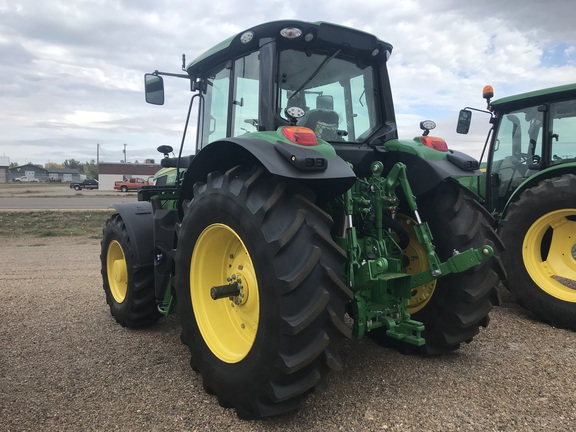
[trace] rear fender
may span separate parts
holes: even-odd
[[[379,153],[378,157],[384,164],[386,173],[395,163],[400,162],[406,164],[408,178],[414,194],[418,196],[431,190],[444,180],[450,178],[477,177],[482,175],[481,171],[472,167],[476,161],[463,153],[454,151],[450,151],[448,155],[452,158],[440,159],[425,159],[417,155],[401,152],[389,152]],[[465,169],[460,166],[470,163],[470,167]],[[459,160],[458,164],[453,161]]]
[[[335,154],[331,156],[327,156],[314,151],[314,147],[307,148],[295,147],[295,150],[313,152],[319,157],[326,159],[326,169],[309,171],[302,170],[290,163],[289,159],[280,152],[272,142],[254,137],[236,137],[214,142],[200,151],[191,162],[184,179],[180,200],[192,198],[193,186],[196,182],[205,181],[209,173],[217,170],[224,171],[237,165],[251,166],[257,164],[261,165],[272,174],[291,180],[295,180],[311,189],[323,202],[343,193],[350,188],[356,179],[356,175],[347,163]]]

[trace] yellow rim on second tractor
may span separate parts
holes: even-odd
[[[239,235],[227,225],[217,223],[209,226],[201,233],[195,245],[191,260],[190,281],[191,300],[196,321],[204,341],[215,356],[227,363],[237,363],[247,356],[255,341],[259,323],[260,307],[258,284],[254,267],[249,252]],[[237,295],[215,299],[211,295],[211,288],[233,284],[239,288]]]
[[[576,281],[576,209],[562,209],[546,214],[535,221],[525,235],[522,247],[522,256],[525,267],[532,280],[544,291],[554,297],[566,302],[576,302],[576,290],[564,284],[562,280]]]
[[[403,271],[409,274],[417,274],[430,268],[427,258],[426,250],[418,241],[413,227],[418,223],[404,214],[397,214],[396,219],[404,228],[409,233],[409,243],[404,252],[404,260]],[[424,308],[428,303],[434,292],[436,285],[436,280],[421,285],[412,289],[412,296],[408,302],[408,313],[413,314]]]
[[[122,303],[125,299],[127,294],[128,278],[127,264],[123,249],[119,242],[116,240],[112,240],[109,245],[106,258],[108,282],[112,296],[117,303]]]

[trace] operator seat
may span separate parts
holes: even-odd
[[[334,141],[339,139],[337,131],[338,131],[339,116],[335,111],[324,109],[314,109],[307,112],[304,117],[302,117],[298,123],[301,126],[307,127],[313,130],[318,138],[328,141]]]

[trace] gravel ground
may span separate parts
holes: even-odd
[[[117,325],[109,313],[101,286],[99,270],[99,240],[72,238],[21,238],[2,242],[0,280],[0,431],[155,431],[159,430],[218,431],[229,429],[237,431],[378,431],[564,431],[573,430],[576,423],[576,332],[557,329],[532,320],[526,312],[509,301],[493,311],[491,324],[473,342],[455,353],[437,358],[406,356],[378,346],[368,340],[347,342],[341,347],[346,370],[330,375],[328,389],[311,395],[299,411],[277,418],[249,422],[238,419],[233,410],[222,409],[214,398],[203,391],[200,377],[189,368],[187,348],[179,342],[179,326],[176,317],[169,317],[150,329],[130,330]]]

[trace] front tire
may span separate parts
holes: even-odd
[[[543,180],[537,186],[523,191],[518,200],[510,205],[502,222],[500,233],[507,250],[503,256],[505,265],[509,275],[507,286],[517,299],[518,303],[530,311],[539,319],[556,326],[576,330],[576,174],[566,174],[555,178]]]
[[[101,242],[101,272],[103,280],[103,286],[111,314],[124,327],[141,327],[155,323],[161,316],[156,306],[154,287],[154,270],[152,265],[144,266],[137,266],[133,245],[120,214],[115,214],[107,220],[103,233],[103,238]]]
[[[303,190],[294,191],[261,168],[245,169],[237,166],[225,173],[213,173],[208,176],[207,184],[195,184],[193,201],[184,203],[184,216],[178,236],[178,248],[176,256],[176,282],[179,315],[182,323],[182,340],[190,349],[192,367],[201,373],[206,391],[215,394],[223,407],[234,407],[241,418],[260,418],[279,414],[297,408],[305,396],[322,381],[329,369],[341,367],[337,349],[339,340],[351,332],[344,324],[345,304],[351,299],[351,293],[339,278],[340,264],[346,256],[330,237],[331,218],[312,203]],[[214,300],[210,295],[211,287],[233,285],[239,281],[242,292]]]

